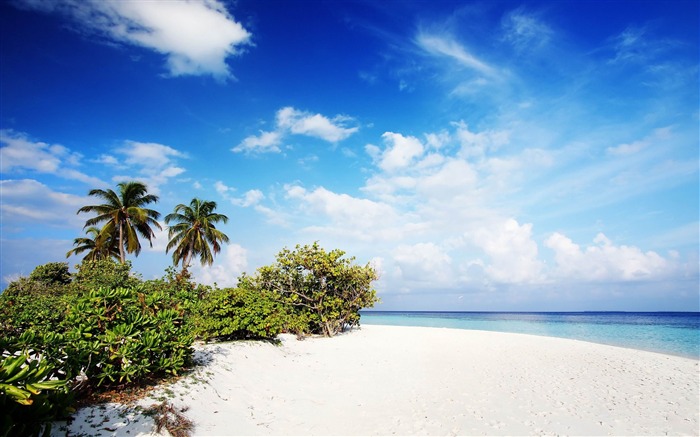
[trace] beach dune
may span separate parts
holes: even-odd
[[[185,414],[195,422],[195,435],[634,435],[698,435],[700,409],[698,360],[564,339],[514,334],[434,328],[396,327],[369,325],[331,339],[313,337],[300,342],[293,336],[281,335],[281,346],[263,342],[241,342],[198,345],[197,356],[205,364],[172,385],[161,388],[139,403],[146,406],[165,396],[177,407],[189,407]],[[98,429],[107,434],[132,435],[149,432],[149,418],[108,416],[118,406],[108,406],[99,413],[82,411],[71,427],[72,432],[97,431],[88,423],[102,421]]]

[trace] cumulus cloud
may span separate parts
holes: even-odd
[[[259,153],[276,152],[281,152],[280,146],[282,141],[282,132],[272,131],[270,132],[262,132],[258,135],[252,135],[247,137],[238,145],[231,150],[236,153],[245,152]]]
[[[452,268],[452,261],[449,255],[434,243],[419,243],[412,245],[401,245],[396,248],[393,253],[393,261],[398,269],[398,273],[402,279],[412,282],[440,284],[454,286],[454,280]]]
[[[32,172],[55,175],[67,179],[75,180],[97,186],[107,185],[98,178],[86,174],[74,168],[81,165],[82,155],[72,151],[67,147],[57,144],[50,144],[43,142],[31,141],[26,134],[8,130],[0,130],[0,173],[19,173]]]
[[[569,280],[604,281],[629,281],[649,279],[658,279],[666,276],[674,270],[671,262],[652,251],[644,252],[636,246],[615,246],[604,234],[599,233],[594,240],[594,244],[583,249],[563,234],[555,232],[545,242],[546,246],[553,250],[556,264],[553,274],[557,277]]]
[[[315,114],[290,107],[283,107],[277,111],[275,119],[276,129],[272,131],[263,131],[258,135],[252,135],[247,137],[239,144],[230,150],[236,153],[254,153],[281,152],[280,146],[288,135],[300,135],[314,137],[332,143],[337,143],[347,138],[359,130],[358,126],[347,126],[354,121],[351,117],[340,115],[330,118],[320,114]]]
[[[159,1],[83,0],[55,0],[51,1],[17,0],[20,5],[49,13],[60,13],[71,18],[84,31],[104,37],[111,41],[138,46],[163,54],[166,58],[166,64],[170,75],[212,75],[219,78],[228,78],[231,74],[225,59],[240,52],[242,47],[249,43],[251,34],[230,15],[223,3],[217,0]]]
[[[359,127],[345,127],[344,124],[352,119],[344,116],[336,116],[332,120],[320,114],[313,114],[305,111],[301,111],[291,107],[286,107],[279,110],[276,117],[278,128],[288,129],[291,133],[310,136],[322,139],[326,141],[334,143],[345,139],[354,133],[358,131]]]
[[[165,167],[171,163],[172,158],[176,158],[185,157],[186,155],[168,146],[156,143],[148,143],[132,141],[125,141],[125,146],[116,149],[117,152],[125,157],[125,162],[130,165],[135,165],[152,168],[160,168]]]
[[[259,206],[259,204],[265,197],[262,191],[255,189],[249,190],[241,197],[236,197],[232,194],[237,190],[233,187],[229,187],[221,181],[217,181],[214,185],[215,190],[225,199],[229,201],[234,205],[242,207]]]
[[[376,146],[370,144],[366,146],[366,150],[378,164],[380,168],[386,171],[395,171],[406,167],[422,155],[425,149],[421,141],[414,137],[410,136],[404,136],[400,134],[391,132],[385,132],[382,136],[386,148],[382,151]]]
[[[220,287],[232,287],[236,286],[238,277],[248,269],[247,249],[237,244],[228,244],[222,248],[222,251],[215,257],[213,265],[209,266],[202,266],[197,260],[193,261],[191,268],[192,273],[198,282],[209,285],[217,284]]]
[[[124,145],[115,149],[115,153],[122,158],[117,160],[125,165],[119,167],[121,168],[134,168],[138,173],[141,180],[146,183],[151,191],[157,193],[160,187],[166,183],[171,179],[185,172],[185,169],[177,165],[176,160],[179,158],[187,158],[187,155],[169,146],[156,143],[148,143],[126,140]],[[124,175],[114,176],[113,179],[119,181],[130,179],[134,179],[134,176]],[[103,155],[103,161],[105,156],[112,156],[110,155]]]
[[[521,225],[514,219],[509,219],[502,223],[497,223],[491,226],[477,229],[472,235],[468,235],[474,242],[489,257],[491,262],[484,267],[486,272],[495,282],[508,283],[535,283],[540,282],[544,279],[543,272],[543,264],[538,255],[538,245],[532,238],[532,224],[525,224]]]
[[[461,146],[460,155],[469,158],[482,158],[488,154],[498,151],[503,146],[509,142],[510,137],[510,133],[506,131],[487,131],[475,132],[471,131],[466,123],[462,121],[453,124],[455,128],[455,136]]]
[[[365,241],[373,239],[394,239],[406,231],[401,227],[396,226],[398,217],[395,209],[384,203],[333,192],[323,187],[319,187],[312,191],[308,191],[300,185],[287,185],[286,190],[287,198],[300,201],[305,212],[310,212],[318,217],[326,220],[326,224],[321,224],[307,228],[307,231],[318,232],[339,235],[350,235]]]

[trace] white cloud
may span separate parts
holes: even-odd
[[[240,48],[249,42],[251,34],[229,14],[223,3],[216,0],[160,1],[82,0],[54,0],[47,2],[39,2],[32,0],[18,0],[21,5],[51,13],[57,12],[71,17],[84,30],[105,36],[113,41],[139,46],[158,52],[166,56],[169,73],[173,76],[188,75],[212,75],[218,78],[230,78],[230,70],[226,63],[227,58],[240,52]]]
[[[543,281],[543,263],[538,257],[538,249],[537,244],[532,238],[532,224],[520,225],[515,219],[510,219],[502,223],[496,223],[491,226],[478,229],[471,235],[465,235],[472,238],[475,244],[479,247],[489,256],[491,263],[485,266],[485,270],[492,280],[503,283],[535,283]]]
[[[247,250],[238,244],[228,244],[223,247],[221,251],[214,259],[214,263],[210,266],[201,266],[198,260],[194,260],[190,270],[198,282],[209,285],[216,283],[219,287],[233,287],[237,285],[237,280],[240,275],[248,269]]]
[[[474,132],[470,131],[468,125],[461,121],[457,123],[453,123],[456,129],[455,136],[459,142],[461,147],[460,155],[465,157],[478,158],[482,158],[486,155],[497,151],[509,142],[510,138],[510,133],[506,131],[490,131]]]
[[[146,143],[127,140],[124,146],[117,148],[116,152],[125,156],[125,163],[134,166],[140,166],[146,168],[153,169],[162,168],[170,164],[173,158],[182,158],[187,155],[168,146],[156,143]]]
[[[233,191],[236,189],[227,186],[221,181],[216,181],[214,185],[215,190],[220,194],[225,196],[229,191]]]
[[[217,181],[214,185],[216,191],[223,197],[234,205],[242,207],[259,206],[259,204],[265,197],[262,191],[255,189],[248,190],[242,197],[233,197],[232,194],[237,189],[225,185],[222,181]]]
[[[246,207],[258,204],[265,197],[262,191],[255,189],[247,191],[244,195],[244,197],[242,202],[242,206]]]
[[[615,246],[604,234],[599,233],[594,240],[595,245],[591,245],[583,249],[563,234],[555,232],[545,241],[545,245],[554,251],[556,266],[552,274],[556,277],[568,280],[603,281],[627,281],[651,279],[659,279],[667,276],[675,270],[671,262],[652,251],[644,252],[635,246]]]
[[[271,152],[281,152],[280,146],[282,141],[282,132],[273,131],[271,132],[261,132],[259,136],[252,135],[245,138],[240,144],[230,150],[237,153],[242,152],[262,153]]]
[[[448,36],[439,35],[420,32],[415,39],[417,45],[431,55],[443,56],[453,60],[462,65],[485,75],[493,77],[496,73],[495,69],[473,55],[463,46]]]
[[[339,115],[332,119],[320,114],[315,114],[290,107],[283,107],[276,112],[276,129],[272,131],[265,131],[256,136],[252,135],[247,137],[238,145],[230,150],[234,152],[259,153],[273,152],[277,153],[281,152],[280,146],[287,135],[303,135],[318,138],[331,143],[337,143],[347,138],[358,131],[359,127],[350,127],[346,125],[354,120],[350,117]]]
[[[33,172],[56,175],[65,179],[76,180],[90,185],[103,186],[106,184],[98,178],[90,176],[73,168],[79,166],[82,156],[61,145],[30,141],[26,134],[7,130],[0,130],[0,173],[14,173]]]
[[[77,215],[77,210],[88,203],[85,197],[55,191],[40,182],[31,179],[15,180],[0,180],[0,220],[4,232],[19,230],[32,223],[32,227],[37,223],[46,225],[64,227],[81,227],[85,220]]]
[[[524,12],[522,8],[518,8],[505,16],[502,22],[502,26],[504,33],[504,40],[510,43],[518,52],[535,50],[545,46],[549,43],[553,35],[552,29],[535,15]]]
[[[347,138],[360,129],[357,127],[345,127],[344,124],[352,119],[342,116],[337,116],[332,120],[320,114],[312,114],[308,112],[298,110],[292,107],[286,107],[279,110],[276,117],[278,128],[288,129],[291,133],[316,137],[332,143],[338,142]]]
[[[424,146],[417,138],[410,136],[404,136],[400,134],[391,132],[385,132],[382,136],[386,146],[385,150],[380,153],[378,147],[369,144],[366,148],[367,152],[377,159],[379,167],[389,172],[401,169],[406,167],[423,154],[424,150]]]
[[[309,227],[306,231],[321,232],[338,235],[351,235],[362,240],[379,239],[395,239],[406,230],[394,226],[398,218],[395,210],[389,205],[383,203],[336,193],[320,187],[310,192],[298,185],[285,186],[287,198],[302,201],[304,212],[313,214],[317,217],[327,219],[327,223]]]
[[[396,248],[393,253],[393,260],[398,270],[400,277],[404,280],[420,283],[428,283],[454,286],[455,284],[452,268],[452,259],[442,249],[433,243],[419,243],[412,245],[401,245]]]
[[[165,184],[171,179],[187,171],[179,166],[175,165],[174,160],[178,158],[186,158],[187,155],[169,146],[157,143],[148,143],[126,140],[124,145],[115,149],[116,154],[124,156],[123,161],[127,168],[132,167],[136,169],[140,175],[138,178],[148,185],[149,191],[157,194],[161,186]],[[132,180],[135,176],[127,175],[118,175],[113,177],[114,181]]]

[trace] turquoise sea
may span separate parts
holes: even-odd
[[[518,333],[567,338],[700,359],[700,312],[500,312],[411,312],[361,311],[361,324],[434,327]]]

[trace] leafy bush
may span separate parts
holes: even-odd
[[[46,434],[50,433],[50,422],[56,418],[64,416],[73,411],[70,405],[72,398],[67,386],[68,381],[61,379],[55,379],[58,374],[56,368],[36,354],[31,354],[27,351],[12,354],[6,353],[0,358],[0,436],[18,436]]]
[[[215,290],[205,295],[195,311],[193,323],[195,334],[204,340],[215,339],[274,338],[281,332],[285,319],[284,307],[278,302],[274,301],[269,293],[249,289],[233,288]]]
[[[270,292],[279,301],[288,306],[291,315],[288,321],[288,328],[298,333],[303,332],[316,333],[331,337],[349,327],[358,325],[360,320],[359,309],[371,307],[378,301],[375,290],[371,288],[371,283],[378,278],[376,271],[370,265],[358,266],[353,264],[355,258],[343,258],[345,252],[338,250],[326,251],[314,243],[313,245],[299,246],[293,251],[285,248],[277,255],[276,264],[259,268],[255,276],[242,276],[239,280],[239,287],[263,293]]]
[[[131,274],[131,263],[128,261],[122,264],[111,259],[104,259],[102,260],[86,260],[76,266],[77,270],[75,276],[73,285],[80,291],[87,291],[102,288],[116,289],[120,287],[125,288],[130,288],[136,286],[141,282],[139,278]]]
[[[38,266],[31,273],[29,278],[32,280],[49,284],[67,284],[71,282],[71,276],[69,270],[68,263],[64,262],[53,262]]]
[[[169,374],[175,375],[191,363],[192,345],[193,338],[183,320],[184,312],[165,292],[146,293],[142,286],[132,288],[98,289],[79,297],[68,312],[66,319],[67,331],[65,335],[66,343],[67,367],[72,377],[82,371],[90,378],[94,378],[93,383],[97,387],[135,381],[148,377]]]
[[[26,278],[21,278],[9,284],[5,292],[0,295],[0,331],[6,340],[10,337],[18,336],[25,331],[33,329],[45,332],[49,332],[58,330],[71,296],[66,286],[56,284],[52,285]],[[3,342],[0,338],[0,347]]]

